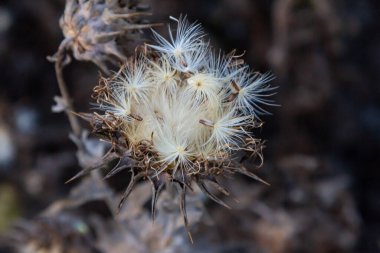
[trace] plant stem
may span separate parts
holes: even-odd
[[[67,108],[66,108],[65,112],[69,120],[72,130],[74,134],[77,138],[80,138],[81,132],[81,128],[79,122],[77,118],[72,112],[74,111],[71,99],[65,82],[63,77],[62,54],[59,54],[57,59],[55,62],[55,70],[58,84],[60,92],[62,97],[66,103]]]

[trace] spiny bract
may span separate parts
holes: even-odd
[[[111,143],[113,148],[106,157],[105,162],[117,157],[119,161],[116,167],[109,172],[109,177],[124,169],[129,169],[132,173],[132,178],[121,202],[120,208],[138,180],[146,179],[151,181],[153,188],[152,210],[154,215],[156,199],[166,183],[173,183],[182,190],[180,196],[180,206],[187,224],[185,208],[185,192],[196,184],[209,197],[220,204],[228,206],[208,189],[211,185],[228,196],[228,191],[218,183],[217,177],[238,172],[262,181],[240,163],[245,158],[257,155],[261,157],[260,141],[252,136],[252,130],[260,125],[259,115],[267,112],[260,106],[274,104],[269,98],[274,88],[267,83],[272,80],[272,75],[264,75],[251,71],[233,52],[229,54],[215,53],[204,39],[205,34],[198,23],[190,24],[184,16],[178,19],[172,18],[177,24],[176,34],[169,29],[169,41],[154,31],[157,45],[147,45],[142,53],[131,59],[111,78],[103,78],[101,83],[94,90],[97,106],[102,113],[93,113],[90,119],[95,133]],[[77,174],[82,175],[92,168]],[[239,153],[239,163],[235,154]]]

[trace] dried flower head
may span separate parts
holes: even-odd
[[[91,61],[97,65],[103,72],[108,73],[106,62],[117,64],[117,62],[124,62],[126,58],[122,47],[118,41],[121,37],[125,40],[132,41],[140,40],[141,29],[150,28],[153,24],[144,24],[141,18],[151,14],[146,12],[147,6],[138,5],[136,1],[126,4],[122,4],[121,1],[113,0],[67,0],[66,3],[64,14],[61,18],[60,23],[65,38],[60,46],[60,50],[71,50],[75,59],[82,61]]]
[[[187,224],[185,205],[186,190],[197,184],[202,191],[212,199],[222,205],[228,206],[208,189],[211,185],[228,196],[228,191],[218,183],[218,177],[232,174],[238,172],[264,182],[239,163],[245,158],[257,155],[261,158],[260,141],[252,136],[253,129],[261,125],[257,116],[267,112],[261,106],[274,104],[269,98],[272,94],[273,88],[267,83],[272,80],[272,75],[264,75],[251,71],[233,52],[227,55],[213,52],[208,43],[204,41],[204,34],[199,24],[190,24],[184,16],[177,19],[172,18],[177,24],[177,32],[170,35],[169,41],[154,31],[158,45],[149,45],[144,54],[131,59],[111,78],[103,80],[94,90],[97,106],[103,113],[81,114],[92,123],[93,132],[112,144],[112,149],[105,158],[105,162],[117,156],[120,160],[116,167],[109,172],[107,178],[124,169],[132,171],[132,178],[121,202],[120,207],[139,179],[149,180],[153,187],[153,195],[152,206],[154,215],[156,201],[160,192],[167,183],[171,183],[182,189],[180,206]],[[75,178],[95,168],[90,168],[79,173]],[[240,162],[236,159],[239,152]]]

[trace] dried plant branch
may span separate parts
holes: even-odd
[[[68,89],[63,76],[63,72],[64,64],[63,60],[65,56],[64,55],[63,53],[59,51],[56,56],[55,63],[54,62],[55,67],[55,71],[59,89],[62,97],[64,100],[66,107],[65,112],[68,118],[73,132],[76,137],[80,138],[81,132],[81,127],[79,123],[78,118],[71,112],[75,111],[73,107],[72,101],[70,97]]]
[[[116,65],[126,61],[127,57],[125,56],[121,46],[115,40],[121,36],[128,37],[128,40],[138,40],[141,29],[149,28],[159,24],[150,24],[140,23],[142,17],[151,15],[151,13],[140,11],[144,8],[127,8],[114,1],[99,2],[95,1],[83,1],[67,0],[64,13],[60,20],[60,25],[65,38],[61,43],[57,52],[53,57],[48,57],[49,61],[54,62],[56,76],[60,92],[62,97],[55,98],[57,105],[53,107],[53,111],[59,112],[64,111],[68,118],[72,131],[71,137],[76,144],[78,148],[77,156],[80,164],[83,169],[77,176],[84,174],[83,171],[89,172],[97,184],[106,185],[99,171],[94,169],[83,161],[89,161],[82,156],[88,156],[89,153],[82,137],[83,133],[74,109],[71,97],[64,78],[63,71],[64,67],[72,60],[68,54],[69,50],[75,59],[82,61],[90,61],[96,64],[104,73],[109,74],[110,72],[106,63],[111,63]],[[113,215],[117,215],[117,209],[111,196],[104,199]]]

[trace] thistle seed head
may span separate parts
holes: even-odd
[[[194,183],[213,200],[225,206],[227,205],[208,190],[208,182],[227,196],[229,192],[218,183],[217,178],[237,172],[262,181],[238,162],[235,156],[237,152],[243,153],[240,157],[261,156],[260,140],[252,136],[252,129],[262,126],[257,116],[267,112],[261,106],[273,104],[269,97],[273,89],[268,83],[272,78],[268,75],[264,75],[253,72],[233,52],[229,54],[216,53],[212,51],[208,43],[204,41],[204,34],[199,24],[190,24],[184,16],[174,20],[177,24],[177,32],[169,34],[169,41],[154,31],[157,45],[149,45],[144,54],[130,59],[115,76],[104,80],[93,90],[100,113],[94,113],[91,121],[94,132],[113,145],[112,153],[120,157],[120,162],[108,175],[112,175],[122,169],[129,169],[132,173],[132,180],[122,200],[121,206],[137,181],[143,179],[151,181],[153,189],[153,212],[156,199],[165,183],[174,183],[184,191],[188,188],[192,189]],[[183,209],[185,194],[181,194]]]

